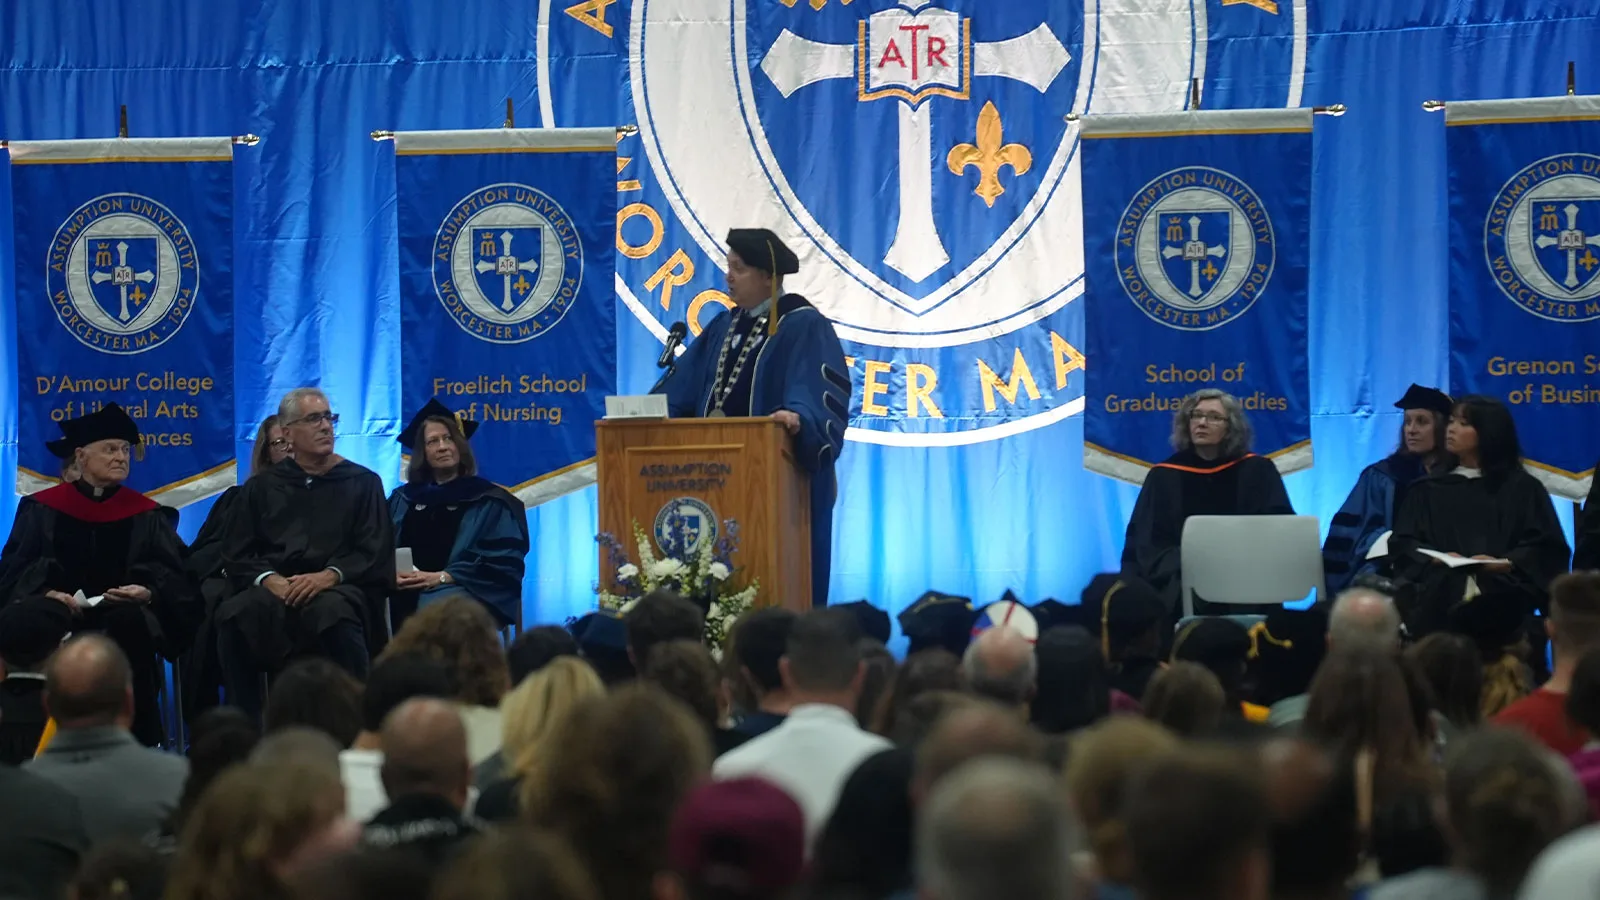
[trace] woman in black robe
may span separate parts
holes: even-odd
[[[1194,515],[1292,515],[1294,511],[1274,462],[1249,452],[1253,434],[1238,399],[1218,389],[1203,389],[1183,398],[1175,416],[1171,441],[1176,453],[1148,472],[1128,526],[1122,560],[1123,571],[1141,578],[1157,592],[1169,610],[1178,609],[1181,591],[1180,548],[1184,522]],[[1197,598],[1196,613],[1215,611],[1215,603],[1209,607]]]
[[[1520,444],[1510,411],[1496,399],[1469,395],[1456,403],[1447,428],[1446,449],[1460,461],[1455,469],[1428,477],[1414,484],[1404,500],[1389,546],[1395,577],[1402,590],[1397,599],[1414,637],[1444,629],[1451,607],[1480,593],[1513,594],[1520,597],[1528,615],[1546,606],[1550,581],[1568,569],[1569,549],[1546,488],[1523,468]],[[1456,558],[1484,560],[1484,564],[1454,567],[1423,551],[1432,551]]]
[[[132,732],[143,743],[154,746],[164,737],[157,698],[161,679],[158,655],[173,660],[189,646],[198,617],[198,599],[184,568],[186,550],[163,509],[151,499],[121,484],[127,478],[133,449],[143,442],[136,425],[117,404],[109,403],[99,411],[60,423],[65,436],[63,448],[72,450],[80,477],[22,499],[10,536],[0,554],[0,605],[15,604],[14,616],[30,609],[47,618],[56,614],[51,604],[64,604],[72,610],[77,630],[101,631],[117,643],[128,657],[132,671],[135,711]]]

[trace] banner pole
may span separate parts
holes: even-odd
[[[398,132],[390,130],[376,129],[370,132],[370,138],[375,141],[393,140]],[[615,130],[619,138],[637,134],[639,129],[636,125],[629,124],[627,125],[616,126]],[[513,128],[512,124],[505,124],[504,128]],[[245,138],[254,138],[254,135],[246,135]],[[247,143],[253,143],[253,141],[237,141]],[[0,147],[4,147],[4,142],[0,142]],[[1338,108],[1342,114],[1343,106]],[[512,102],[508,100],[508,105]]]
[[[515,120],[513,99],[509,97],[505,101],[505,119],[502,127],[508,129],[515,128]]]
[[[1569,60],[1567,64],[1567,83],[1566,92],[1568,96],[1573,96],[1576,94],[1575,71],[1575,61]]]

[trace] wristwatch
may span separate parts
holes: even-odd
[[[439,572],[439,585],[441,586],[453,583],[454,580],[448,571]]]

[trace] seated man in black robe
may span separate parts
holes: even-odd
[[[1572,564],[1573,571],[1600,569],[1600,478],[1593,478],[1590,492],[1575,523],[1575,548]],[[1600,462],[1595,468],[1600,471]]]
[[[1149,470],[1128,525],[1122,559],[1123,571],[1141,578],[1157,591],[1169,610],[1178,610],[1181,597],[1181,541],[1184,523],[1192,515],[1294,515],[1278,469],[1270,459],[1250,453],[1252,432],[1239,401],[1217,389],[1203,389],[1183,398],[1175,415],[1172,441],[1176,454]],[[1225,612],[1197,598],[1195,613]]]
[[[114,402],[94,413],[60,423],[65,438],[51,447],[73,451],[79,479],[30,495],[19,504],[12,532],[0,557],[0,604],[16,605],[10,616],[57,618],[61,604],[72,610],[74,631],[103,631],[122,648],[132,666],[135,709],[132,732],[148,746],[161,742],[163,732],[157,700],[161,677],[158,655],[172,659],[185,650],[198,618],[198,599],[184,568],[186,549],[159,504],[122,484],[129,472],[131,454],[143,442],[135,422]]]
[[[291,391],[280,404],[279,419],[294,453],[241,485],[223,540],[223,566],[234,594],[219,605],[216,615],[218,651],[229,702],[258,717],[261,710],[260,674],[280,671],[293,656],[324,655],[360,679],[369,665],[368,649],[380,638],[381,603],[394,581],[394,542],[383,485],[376,474],[335,454],[333,428],[338,419],[320,390],[304,388]]]

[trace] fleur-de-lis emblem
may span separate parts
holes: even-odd
[[[809,4],[813,10],[821,11],[826,5],[829,0],[809,0]],[[779,0],[786,7],[792,8],[797,4],[798,0]],[[839,0],[840,4],[847,6],[854,0]]]
[[[1017,177],[1025,174],[1031,167],[1032,159],[1031,152],[1021,144],[1004,144],[1001,118],[993,102],[986,102],[979,115],[977,122],[976,143],[959,143],[948,152],[947,163],[951,173],[960,176],[968,166],[976,166],[981,174],[974,192],[992,208],[996,199],[1006,191],[999,179],[999,171],[1002,165],[1010,165]]]

